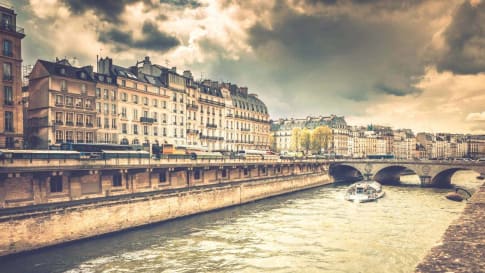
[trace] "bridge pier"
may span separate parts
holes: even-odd
[[[420,180],[420,183],[421,187],[425,187],[431,185],[432,181],[432,177],[430,176],[419,176]]]

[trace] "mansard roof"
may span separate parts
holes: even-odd
[[[82,80],[87,81],[94,81],[91,74],[92,70],[92,67],[75,67],[70,65],[67,61],[61,62],[52,62],[44,60],[38,60],[38,62],[44,66],[49,75],[64,77]]]

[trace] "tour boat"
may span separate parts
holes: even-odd
[[[361,181],[351,185],[348,189],[344,199],[355,202],[360,203],[373,201],[384,196],[385,192],[382,191],[382,187],[380,183],[373,181]]]

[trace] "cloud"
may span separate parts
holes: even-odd
[[[485,1],[471,3],[470,1],[464,1],[457,9],[454,15],[451,23],[444,32],[443,35],[445,42],[445,47],[442,51],[437,63],[438,70],[448,70],[458,74],[473,74],[485,72]]]
[[[194,0],[159,0],[162,5],[163,3],[172,5],[180,7],[199,8],[197,7],[203,6],[198,1]]]
[[[482,113],[469,113],[466,118],[467,121],[485,121],[485,112],[480,112]]]
[[[151,0],[62,0],[69,8],[72,13],[79,15],[84,13],[87,11],[92,11],[99,15],[103,19],[110,22],[119,22],[119,17],[124,11],[127,5],[132,4],[139,3],[143,3],[148,6],[151,6]]]
[[[162,52],[166,51],[179,45],[181,43],[176,38],[160,31],[156,25],[152,22],[146,21],[143,25],[141,32],[142,32],[141,38],[134,38],[134,35],[132,31],[124,31],[117,28],[114,28],[108,31],[100,33],[99,40],[104,43],[115,45],[115,48],[119,51],[127,49],[141,49],[152,50]]]

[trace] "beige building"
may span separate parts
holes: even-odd
[[[54,144],[58,144],[63,142],[92,143],[96,142],[96,129],[93,124],[97,118],[95,108],[95,84],[92,78],[92,67],[85,67],[79,68],[71,66],[67,60],[58,60],[54,62],[39,60],[35,65],[29,77],[29,93],[28,126],[30,129],[28,136],[30,147],[45,149]]]
[[[16,25],[16,15],[13,9],[0,3],[0,40],[2,44],[2,51],[0,56],[2,80],[0,83],[0,88],[2,95],[0,98],[0,148],[21,148],[24,146],[23,131],[23,119],[22,92],[21,87],[22,83],[21,68],[22,70],[21,41],[25,36],[24,30]]]
[[[65,142],[82,143],[100,143],[142,145],[147,148],[167,143],[178,145],[196,145],[212,150],[268,149],[269,135],[268,113],[265,105],[253,94],[247,94],[247,89],[208,80],[200,82],[194,81],[190,72],[186,71],[181,75],[177,73],[175,68],[170,69],[154,64],[147,58],[128,68],[114,65],[111,58],[102,58],[97,61],[97,74],[89,67],[73,67],[65,59],[52,62],[38,60],[29,77],[29,99],[28,116],[29,140],[32,148],[46,148],[51,145]]]

